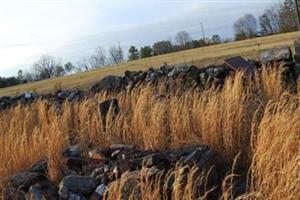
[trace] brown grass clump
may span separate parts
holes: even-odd
[[[42,101],[38,101],[30,106],[20,106],[0,112],[0,189],[4,188],[10,176],[19,171],[24,170],[43,157],[49,157],[49,177],[53,180],[58,182],[63,177],[64,165],[60,151],[69,144],[80,143],[87,146],[92,145],[105,146],[117,143],[125,143],[136,144],[139,148],[160,150],[178,147],[188,144],[207,144],[210,148],[219,153],[223,160],[229,164],[249,170],[247,193],[237,198],[242,199],[299,199],[300,189],[300,110],[299,106],[300,92],[288,93],[280,80],[280,72],[276,70],[263,70],[262,74],[256,76],[253,81],[247,79],[240,73],[228,79],[223,88],[214,88],[203,91],[177,91],[166,95],[163,88],[151,87],[141,87],[115,94],[100,94],[94,98],[87,99],[82,102],[70,103],[65,103],[59,108],[55,105],[50,105]],[[205,188],[201,194],[195,196],[195,187],[205,183],[205,176],[190,170],[188,181],[182,186],[175,181],[175,188],[184,187],[175,190],[173,199],[205,199],[212,188]],[[101,119],[98,106],[100,102],[111,97],[118,98],[122,113],[114,120],[109,116],[105,123]],[[222,200],[233,199],[230,183],[231,178],[237,175],[233,173],[224,180]],[[157,181],[149,192],[141,185],[143,199],[147,199],[147,193],[162,195],[164,190]],[[176,177],[182,168],[168,174]],[[156,181],[164,180],[169,176],[164,175]],[[142,184],[154,184],[149,181]]]

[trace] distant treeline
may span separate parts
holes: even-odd
[[[122,63],[126,61],[130,61],[185,50],[234,41],[243,40],[251,38],[282,33],[296,31],[298,30],[296,5],[294,0],[285,0],[284,2],[272,5],[271,7],[266,8],[263,14],[256,19],[252,14],[247,14],[239,18],[233,25],[234,33],[234,39],[222,39],[220,35],[215,34],[210,38],[193,39],[187,31],[181,31],[176,34],[173,41],[169,40],[158,41],[153,44],[140,47],[130,46],[128,53],[128,59],[124,59],[124,51],[120,44],[114,45],[107,49],[100,46],[95,49],[93,55],[83,58],[75,64],[68,62],[66,64],[62,64],[57,58],[49,55],[45,55],[35,62],[29,72],[23,72],[23,70],[19,70],[17,77],[1,78],[0,76],[0,88],[6,87],[29,82],[63,76],[76,73],[95,69]]]
[[[264,36],[276,34],[296,31],[300,28],[298,27],[297,14],[297,10],[295,0],[286,0],[281,3],[275,4],[265,9],[264,13],[256,19],[252,14],[247,14],[241,17],[235,22],[233,26],[235,35],[235,40],[242,40],[259,36]]]

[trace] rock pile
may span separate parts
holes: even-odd
[[[262,64],[269,66],[278,66],[280,65],[284,67],[284,76],[286,83],[295,84],[300,72],[300,40],[295,41],[295,54],[294,59],[291,51],[288,46],[273,49],[262,53],[260,58],[261,62],[259,62],[252,60],[247,60],[239,56],[229,58],[224,60],[224,64],[220,65],[211,65],[204,68],[199,68],[193,65],[182,64],[176,65],[168,65],[166,64],[157,69],[151,68],[146,71],[126,71],[124,76],[115,76],[111,75],[104,78],[95,84],[87,91],[74,90],[72,91],[59,91],[54,94],[39,95],[32,93],[24,93],[24,94],[12,97],[7,96],[3,97],[0,97],[0,109],[5,109],[19,104],[28,104],[38,99],[42,99],[60,104],[65,101],[78,101],[84,98],[85,96],[103,91],[114,92],[118,92],[122,90],[149,84],[155,85],[159,82],[163,82],[167,90],[171,91],[174,89],[203,89],[215,86],[221,88],[226,78],[237,71],[244,70],[247,75],[251,74],[261,68]]]
[[[23,94],[15,96],[6,96],[0,97],[0,110],[15,106],[18,104],[29,104],[37,100],[38,99],[40,99],[51,102],[62,103],[66,101],[72,102],[73,101],[78,101],[84,98],[85,97],[85,93],[84,91],[76,90],[62,90],[64,91],[59,91],[53,94],[54,93],[44,94],[39,94],[31,92],[27,92]]]
[[[284,68],[284,78],[287,83],[295,84],[296,81],[300,73],[299,67],[300,51],[300,42],[296,40],[295,45],[296,52],[295,57],[296,65],[293,59],[293,55],[291,49],[287,46],[273,49],[262,53],[260,58],[261,62],[253,60],[246,60],[239,56],[229,58],[224,60],[224,64],[220,65],[213,65],[200,69],[193,65],[168,65],[166,64],[157,69],[151,68],[146,71],[126,71],[124,77],[113,76],[109,76],[103,79],[91,87],[91,91],[94,93],[104,90],[115,92],[119,91],[123,89],[148,84],[155,84],[162,80],[167,89],[181,88],[186,89],[193,88],[204,89],[213,86],[222,86],[226,78],[237,71],[243,70],[248,75],[253,75],[255,71],[261,68],[262,64],[268,67],[281,66]]]
[[[223,65],[215,66],[211,66],[204,68],[200,69],[193,65],[169,65],[165,64],[158,69],[151,68],[146,71],[126,71],[123,77],[114,76],[110,76],[106,77],[91,87],[90,91],[94,93],[105,90],[112,92],[116,92],[129,87],[133,87],[141,85],[151,84],[155,84],[159,81],[164,81],[167,85],[168,88],[172,88],[181,86],[185,88],[206,87],[211,84],[220,85],[224,82],[225,78],[229,75],[232,70],[227,68]]]
[[[42,160],[26,171],[18,173],[11,177],[7,187],[3,193],[3,199],[7,200],[12,199],[36,200],[51,199],[77,200],[98,199],[113,199],[114,191],[117,187],[120,192],[118,195],[122,199],[129,199],[129,197],[137,200],[141,199],[141,189],[140,183],[147,180],[153,180],[156,176],[164,177],[167,181],[161,184],[162,192],[171,200],[174,185],[181,181],[180,187],[184,187],[187,183],[188,174],[190,173],[191,167],[200,174],[206,172],[206,187],[220,186],[220,180],[224,175],[224,166],[216,154],[205,145],[197,145],[170,150],[162,151],[139,150],[133,145],[114,145],[104,148],[101,147],[85,149],[80,145],[76,145],[65,149],[62,154],[66,162],[66,170],[62,173],[66,175],[58,185],[50,181],[47,176],[48,172],[47,159]],[[179,169],[175,179],[174,175],[168,175],[171,170]],[[218,190],[216,190],[211,197],[218,195]],[[203,186],[199,185],[199,191],[204,190]]]
[[[261,54],[261,58],[260,59],[263,64],[274,67],[275,66],[279,66],[283,67],[283,72],[284,78],[287,83],[295,84],[296,81],[299,75],[299,73],[296,68],[295,64],[293,60],[293,55],[291,50],[288,46],[284,46],[284,47],[272,49]]]

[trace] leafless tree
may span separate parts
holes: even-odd
[[[84,57],[78,62],[77,63],[76,71],[79,72],[87,71],[91,69],[90,66],[88,59],[89,61],[89,59],[85,57]]]
[[[96,48],[95,51],[94,55],[91,56],[89,60],[90,66],[94,69],[105,66],[107,63],[106,50],[104,48],[99,46],[99,47]]]
[[[186,47],[192,40],[192,39],[187,31],[181,31],[177,33],[175,37],[175,39],[176,43],[182,47]]]
[[[111,46],[109,49],[110,60],[111,64],[118,64],[124,62],[123,50],[122,49],[120,45],[120,43],[117,44],[119,45]]]
[[[273,6],[265,10],[262,16],[259,17],[259,21],[261,33],[263,35],[269,35],[277,33],[280,31],[280,9],[278,5],[273,5]]]
[[[235,36],[237,40],[242,39],[250,38],[256,36],[257,34],[257,21],[255,17],[251,14],[247,14],[237,20],[234,24],[234,28]]]
[[[153,55],[160,55],[170,53],[172,52],[174,48],[173,47],[173,43],[172,45],[171,41],[160,41],[155,43],[154,43],[152,47],[153,51]]]
[[[37,73],[38,78],[40,79],[44,79],[51,78],[57,76],[59,76],[63,73],[57,73],[57,68],[61,67],[61,65],[54,57],[47,55],[43,55],[38,61],[33,64],[33,70],[36,75]]]

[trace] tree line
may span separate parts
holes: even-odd
[[[128,61],[137,60],[137,59],[160,55],[178,51],[206,46],[214,44],[219,44],[223,42],[227,42],[230,40],[222,40],[219,35],[213,35],[212,38],[208,38],[197,40],[192,39],[192,38],[187,31],[179,31],[174,38],[175,42],[174,45],[171,40],[166,40],[155,42],[152,46],[148,45],[142,47],[138,50],[135,46],[131,46],[128,51],[128,58],[125,59],[124,51],[120,44],[114,45],[107,49],[103,47],[99,46],[95,49],[92,55],[82,58],[81,60],[74,64],[70,62],[63,64],[56,58],[50,55],[43,55],[35,62],[33,64],[29,71],[19,70],[16,77],[2,78],[0,76],[0,88],[41,80],[73,74],[75,73],[87,71],[107,66],[119,64]]]
[[[215,34],[210,38],[193,39],[187,31],[180,31],[174,36],[173,41],[169,40],[164,40],[156,42],[152,45],[148,45],[138,48],[134,46],[130,46],[127,59],[125,59],[124,51],[119,42],[107,49],[103,47],[99,46],[95,49],[92,55],[83,58],[75,64],[68,62],[63,64],[55,57],[48,55],[41,56],[32,66],[30,71],[26,72],[19,70],[16,77],[2,78],[0,76],[0,88],[29,82],[63,76],[76,73],[95,69],[103,67],[122,63],[127,60],[130,61],[184,50],[212,45],[216,44],[225,43],[232,41],[231,39],[222,39],[220,35]],[[252,14],[247,14],[241,17],[233,24],[234,36],[234,41],[242,40],[256,37],[288,32],[295,31],[298,29],[296,10],[296,6],[294,0],[286,0],[282,3],[275,4],[265,9],[264,13],[256,19]]]
[[[257,37],[289,32],[296,31],[298,30],[297,13],[295,0],[286,0],[281,3],[275,4],[265,9],[264,13],[256,19],[252,14],[247,14],[241,17],[235,22],[233,27],[235,35],[235,40],[242,40]]]

